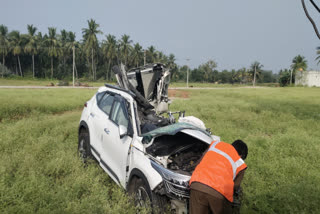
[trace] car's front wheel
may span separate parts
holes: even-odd
[[[133,197],[134,201],[136,207],[146,209],[150,211],[152,210],[152,213],[167,213],[168,209],[169,209],[168,204],[166,197],[156,194],[151,191],[149,186],[148,183],[141,178],[135,177],[133,177],[130,183],[129,189],[128,190],[129,194]]]
[[[136,205],[138,205],[140,207],[149,207],[151,204],[151,198],[148,192],[149,192],[149,189],[143,181],[144,180],[140,179],[141,178],[137,179],[134,192],[135,195],[134,196]]]
[[[78,150],[78,154],[81,160],[85,163],[90,159],[92,158],[92,155],[90,149],[90,141],[89,134],[87,130],[81,130],[80,134],[79,135]]]

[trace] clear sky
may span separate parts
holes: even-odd
[[[320,69],[315,61],[316,55],[316,47],[320,45],[311,25],[304,14],[300,0],[231,0],[227,1],[217,0],[163,0],[159,1],[151,0],[120,0],[114,1],[104,0],[1,0],[0,15],[0,24],[5,24],[10,30],[18,30],[22,33],[26,33],[27,24],[34,24],[41,32],[46,33],[48,27],[56,27],[58,31],[64,29],[76,32],[77,40],[82,38],[81,28],[87,27],[87,20],[93,17],[100,26],[105,35],[98,37],[103,40],[106,34],[113,34],[119,39],[121,35],[128,34],[134,42],[138,42],[145,48],[152,45],[167,54],[172,53],[176,55],[178,65],[187,64],[186,59],[191,59],[188,64],[192,67],[196,67],[210,59],[214,59],[218,64],[218,70],[248,67],[253,61],[257,60],[263,64],[264,68],[277,72],[282,68],[288,68],[294,56],[301,54],[308,60],[309,68]],[[311,12],[315,20],[320,24],[320,14]]]

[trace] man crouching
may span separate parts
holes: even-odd
[[[231,145],[227,143],[218,141],[212,142],[207,151],[193,173],[189,183],[191,191],[189,204],[190,204],[189,210],[191,214],[207,214],[211,210],[214,214],[225,213],[231,213],[232,211],[233,193],[240,188],[240,184],[244,176],[244,172],[247,167],[244,161],[247,157],[248,151],[247,145],[241,140],[236,140]]]

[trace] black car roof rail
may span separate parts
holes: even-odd
[[[119,87],[114,85],[108,84],[106,83],[105,85],[106,87],[122,91],[127,93],[133,97],[134,99],[136,96],[133,92]]]

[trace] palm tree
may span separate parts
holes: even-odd
[[[20,58],[19,56],[22,52],[22,48],[23,40],[22,36],[21,36],[19,31],[13,31],[9,34],[10,44],[12,47],[12,51],[14,56],[17,56],[18,63],[19,67],[20,75],[23,76],[22,70],[21,67]]]
[[[209,60],[203,67],[204,69],[204,74],[206,81],[209,81],[209,78],[211,74],[213,74],[214,69],[217,67],[217,63],[213,60]]]
[[[295,57],[294,58],[292,61],[291,69],[290,80],[290,86],[292,83],[292,79],[293,73],[294,73],[299,70],[301,71],[305,71],[307,68],[307,61],[304,56],[299,55]]]
[[[254,85],[255,87],[256,81],[257,76],[261,76],[259,75],[261,74],[263,65],[261,64],[257,61],[255,61],[255,62],[251,64],[249,72],[250,73],[253,75],[253,87]]]
[[[131,47],[132,40],[130,40],[130,36],[125,34],[124,35],[123,34],[119,43],[120,45],[120,49],[121,57],[125,65],[127,65],[128,61],[128,59],[131,49],[132,51],[132,45]]]
[[[71,53],[69,52],[73,52],[73,49],[79,46],[78,42],[75,40],[76,36],[75,33],[70,31],[70,32],[67,33],[66,43],[65,47],[68,55],[69,54]],[[75,66],[76,78],[77,80],[78,78],[78,73],[76,68]]]
[[[147,62],[150,63],[154,63],[156,61],[157,55],[156,50],[154,46],[150,46],[149,48],[148,46],[147,53],[147,57],[146,55],[147,59]]]
[[[37,54],[37,39],[35,34],[37,30],[37,28],[32,25],[27,25],[28,33],[26,37],[27,37],[27,43],[24,49],[25,52],[31,54],[32,56],[32,64],[33,78],[35,77],[34,62],[34,55]]]
[[[110,71],[112,62],[114,62],[117,58],[117,41],[115,36],[113,35],[108,34],[106,37],[106,41],[103,42],[103,45],[102,50],[106,59],[108,64],[107,65],[107,79],[109,80],[110,76],[111,78]]]
[[[242,68],[238,70],[237,73],[237,77],[240,81],[240,85],[242,83],[247,83],[249,74],[248,73],[246,68]]]
[[[232,85],[236,82],[240,80],[237,74],[237,71],[234,69],[232,69],[230,73],[231,73],[231,81]]]
[[[39,33],[36,36],[36,40],[38,52],[38,64],[43,65],[47,62],[46,58],[47,50],[45,47],[45,42],[47,38],[47,35],[43,36],[41,32],[37,32]],[[38,76],[43,77],[45,78],[46,73],[44,71],[42,76],[42,71],[44,66],[40,66],[39,68],[38,66]]]
[[[163,52],[159,51],[157,51],[156,54],[156,62],[165,63],[165,56]]]
[[[51,80],[53,77],[53,58],[58,56],[59,55],[58,46],[59,48],[59,43],[57,39],[56,30],[56,28],[49,27],[48,30],[48,35],[46,39],[45,37],[45,43],[48,48],[48,54],[51,58]]]
[[[0,53],[2,56],[2,63],[4,67],[5,65],[5,58],[8,53],[9,49],[8,31],[8,28],[6,26],[2,25],[0,25]],[[3,78],[3,73],[5,72],[2,72],[2,76]]]
[[[87,57],[89,57],[91,55],[92,72],[93,76],[93,80],[97,79],[96,78],[94,63],[94,59],[95,51],[98,47],[98,43],[97,34],[102,34],[102,33],[99,29],[98,31],[99,25],[92,19],[88,20],[87,19],[88,27],[89,28],[84,28],[82,29],[83,37],[85,42],[85,46],[84,46],[86,53]]]
[[[75,33],[70,31],[70,32],[67,33],[66,40],[66,44],[65,46],[68,53],[70,53],[72,51],[73,47],[75,47],[79,45],[77,41],[75,40],[76,36]]]
[[[170,53],[168,59],[167,63],[167,67],[170,69],[171,77],[171,78],[176,77],[178,72],[178,67],[176,63],[175,62],[176,60],[175,55],[171,53],[171,55]]]
[[[176,68],[175,60],[176,62],[175,55],[174,54],[170,54],[168,58],[167,64],[168,68],[172,70],[175,66]]]
[[[134,46],[131,57],[132,57],[133,64],[137,67],[139,67],[139,64],[142,62],[143,58],[143,54],[142,45],[141,47],[139,43],[136,43]]]
[[[63,68],[64,72],[66,72],[65,65],[66,67],[66,63],[67,51],[68,51],[67,46],[68,33],[66,33],[68,32],[64,29],[60,31],[61,35],[60,36],[59,42],[60,48],[60,53],[62,58],[63,64]]]
[[[284,87],[285,86],[289,84],[290,82],[290,76],[292,73],[292,71],[287,69],[281,69],[279,73],[279,80],[280,86]]]
[[[0,25],[0,53],[2,56],[2,64],[5,65],[5,58],[8,53],[9,49],[9,45],[8,32],[8,28],[6,26],[2,25]]]

